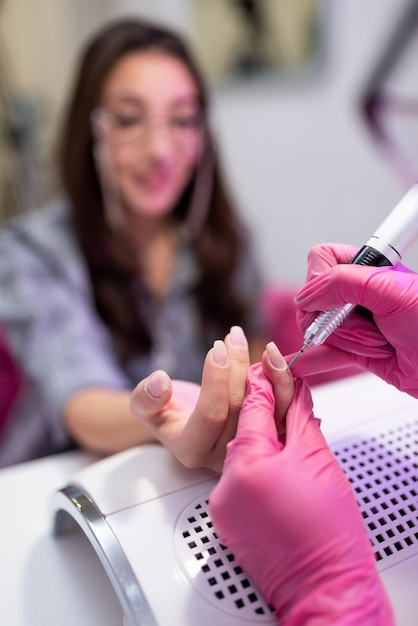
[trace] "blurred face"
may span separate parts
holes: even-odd
[[[112,179],[118,191],[121,203],[124,209],[139,216],[160,217],[170,213],[190,180],[200,152],[202,140],[202,118],[199,104],[197,87],[186,66],[174,57],[157,51],[131,53],[117,63],[105,82],[96,121],[100,139],[104,142],[108,153]]]

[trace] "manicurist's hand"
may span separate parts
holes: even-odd
[[[239,419],[236,437],[228,446],[222,477],[210,496],[210,511],[219,540],[231,549],[236,560],[275,610],[282,626],[359,626],[394,626],[392,612],[375,567],[375,560],[351,486],[328,446],[314,417],[309,389],[301,379],[295,380],[295,395],[287,411],[285,439],[278,437],[276,419],[277,405],[287,392],[289,372],[276,368],[280,358],[270,345],[270,352],[263,355],[262,363],[251,367],[248,379],[248,388]],[[271,363],[274,356],[276,367]]]
[[[355,247],[339,244],[325,244],[314,247],[309,254],[306,285],[296,294],[295,303],[298,308],[298,323],[304,331],[318,313],[348,303],[360,305],[372,313],[369,317],[355,310],[322,346],[307,350],[292,367],[292,373],[301,376],[314,372],[330,370],[350,364],[354,364],[375,374],[409,394],[418,397],[418,353],[417,349],[418,307],[418,275],[400,264],[393,267],[368,267],[347,263],[357,251]]]
[[[227,443],[235,434],[238,417],[245,393],[246,379],[249,366],[249,356],[247,340],[241,328],[234,325],[224,341],[216,340],[213,347],[208,353],[204,363],[201,386],[183,381],[171,380],[165,372],[159,370],[140,382],[133,392],[131,398],[131,409],[134,415],[144,422],[160,441],[187,467],[206,467],[219,472],[223,465]]]

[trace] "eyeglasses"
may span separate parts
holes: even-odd
[[[184,113],[174,113],[166,118],[157,118],[131,107],[130,109],[111,110],[103,108],[98,108],[93,111],[92,116],[93,131],[98,138],[103,139],[111,145],[122,145],[146,140],[151,130],[164,128],[172,140],[180,145],[192,144],[200,137],[204,127],[204,116],[202,112]]]

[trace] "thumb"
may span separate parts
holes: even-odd
[[[157,370],[149,376],[141,381],[132,392],[130,400],[130,409],[134,416],[147,421],[152,415],[163,409],[170,400],[172,395],[172,382],[167,373],[162,370]]]
[[[303,379],[296,379],[294,397],[287,412],[286,433],[286,448],[295,447],[297,448],[309,446],[314,443],[322,443],[323,437],[319,427],[319,421],[314,417],[312,396],[308,386]]]
[[[272,387],[270,382],[263,372],[261,362],[250,367],[247,380],[247,390],[239,418],[236,436],[229,448],[240,449],[242,454],[244,450],[247,456],[258,457],[262,454],[273,454],[283,446],[279,443],[274,416],[275,408],[275,401]]]

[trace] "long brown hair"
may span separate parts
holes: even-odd
[[[75,231],[87,263],[98,313],[125,348],[125,354],[150,349],[151,335],[135,304],[133,287],[138,278],[138,267],[135,263],[117,262],[112,252],[118,247],[117,235],[113,235],[106,223],[102,193],[94,161],[94,140],[91,127],[91,114],[97,105],[104,81],[115,64],[129,53],[151,49],[160,50],[177,58],[187,67],[197,86],[202,112],[207,113],[208,95],[199,70],[185,44],[177,35],[162,27],[140,20],[125,18],[103,28],[88,44],[83,53],[63,125],[59,147],[59,164],[62,186],[69,199]],[[200,277],[195,289],[195,295],[202,321],[202,332],[209,329],[218,336],[223,336],[232,324],[243,324],[247,306],[233,290],[232,279],[238,260],[245,231],[233,210],[222,180],[213,142],[208,131],[205,151],[197,168],[203,168],[211,161],[211,184],[204,200],[208,205],[207,216],[198,236],[191,242],[200,270]],[[173,218],[181,223],[187,220],[196,176],[196,172],[172,213]]]

